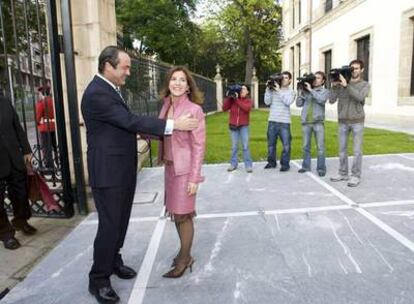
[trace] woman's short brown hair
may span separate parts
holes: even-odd
[[[191,101],[197,104],[202,104],[204,100],[203,95],[203,93],[199,90],[197,85],[189,70],[186,67],[182,66],[175,66],[170,69],[164,82],[164,85],[160,93],[161,98],[163,99],[166,97],[170,96],[171,93],[169,89],[169,83],[172,77],[172,76],[175,72],[182,71],[186,76],[187,81],[189,88],[188,96]]]

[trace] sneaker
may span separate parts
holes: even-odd
[[[324,171],[318,171],[318,175],[321,177],[325,176],[326,174],[326,172]]]
[[[345,181],[349,180],[349,177],[346,175],[337,174],[337,175],[330,178],[330,179],[332,182]]]
[[[264,168],[265,169],[276,168],[276,166],[274,166],[269,163],[267,163]]]
[[[360,178],[359,178],[355,176],[351,176],[351,177],[348,183],[346,184],[350,187],[354,187],[358,186],[360,182]]]
[[[251,168],[247,168],[246,171],[248,173],[253,173],[253,169]]]
[[[231,166],[230,165],[227,169],[228,172],[231,172],[237,169],[237,167]]]
[[[308,171],[307,169],[303,168],[302,168],[298,170],[298,173],[304,173]]]

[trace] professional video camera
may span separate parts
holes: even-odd
[[[239,97],[240,97],[240,93],[242,88],[242,86],[238,84],[233,84],[229,85],[226,92],[226,96],[229,97],[236,99]]]
[[[268,81],[267,79],[266,86],[271,90],[275,90],[276,88],[276,82],[279,86],[280,88],[283,78],[283,74],[281,73],[276,73],[271,75],[270,74]]]
[[[305,84],[307,83],[310,84],[311,87],[313,87],[313,83],[316,78],[314,74],[312,73],[308,73],[310,74],[305,73],[302,77],[297,77],[297,88],[303,90],[307,89],[306,88]]]
[[[348,83],[352,77],[353,67],[347,66],[343,66],[340,68],[335,68],[330,70],[329,74],[329,78],[331,82],[335,82],[340,81],[340,75],[342,75]]]

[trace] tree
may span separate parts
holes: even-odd
[[[240,65],[234,60],[242,60],[244,63],[244,77],[239,73],[235,74],[241,79],[244,78],[244,82],[250,83],[252,75],[252,69],[255,67],[260,78],[265,78],[272,72],[280,68],[280,60],[278,52],[280,36],[281,18],[281,8],[279,4],[273,0],[228,0],[226,1],[216,1],[216,5],[221,5],[222,9],[212,18],[211,22],[215,23],[217,28],[225,38],[225,42],[227,46],[225,49],[232,53],[220,58],[225,72],[231,72],[231,66]]]
[[[138,51],[141,54],[145,54],[150,55],[157,54],[162,61],[178,64],[184,64],[191,60],[194,50],[194,46],[196,38],[200,33],[198,28],[190,19],[190,15],[195,9],[196,0],[155,0],[151,1],[143,0],[118,0],[116,4],[118,20],[123,28],[124,41],[131,47],[134,40],[138,40],[141,42]]]

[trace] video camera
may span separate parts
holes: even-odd
[[[276,88],[276,84],[278,84],[280,88],[283,78],[283,74],[281,73],[276,73],[271,75],[270,74],[268,81],[267,79],[266,86],[271,90],[275,90]]]
[[[306,88],[306,83],[310,84],[310,85],[313,89],[313,82],[315,81],[316,77],[313,73],[308,73],[310,74],[305,73],[302,77],[297,77],[297,87],[298,89],[305,90]]]
[[[229,97],[236,99],[239,97],[240,97],[240,93],[242,89],[242,86],[238,84],[233,84],[229,85],[226,92],[226,96]]]
[[[354,67],[348,66],[343,66],[340,68],[335,68],[330,70],[329,74],[329,78],[331,82],[336,82],[340,81],[340,75],[342,75],[345,79],[347,83],[349,82],[352,76],[353,68]]]

